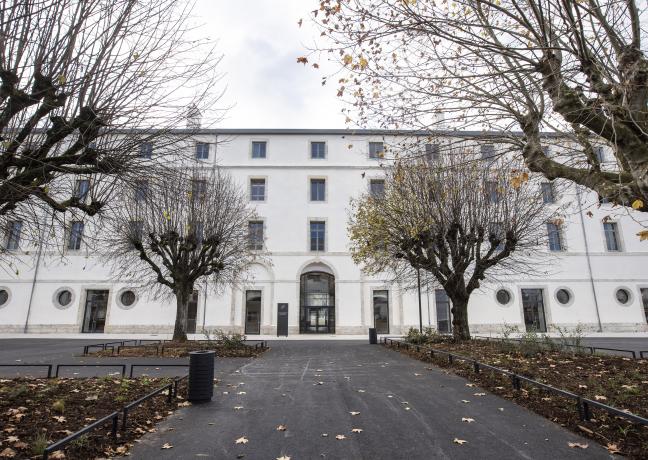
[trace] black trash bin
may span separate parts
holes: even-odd
[[[372,344],[377,344],[377,333],[375,328],[369,328],[369,343]]]
[[[214,366],[215,351],[197,351],[189,353],[190,358],[188,384],[188,401],[192,402],[202,402],[211,401],[213,394]]]

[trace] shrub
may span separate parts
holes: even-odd
[[[242,348],[247,337],[243,334],[236,332],[227,333],[220,329],[214,330],[203,330],[203,334],[206,338],[210,345],[213,343],[219,344],[223,347],[227,349],[238,348]]]
[[[48,445],[49,444],[48,437],[46,432],[40,432],[31,442],[31,450],[34,455],[41,456]]]
[[[562,328],[560,326],[554,325],[553,326],[559,334],[560,336],[559,342],[563,349],[568,352],[578,354],[583,354],[585,350],[583,346],[584,330],[582,324],[578,323],[574,329],[570,330],[566,327]]]
[[[425,343],[425,336],[417,329],[413,327],[411,327],[408,331],[405,337],[405,340],[410,343],[415,344],[421,344]]]
[[[65,401],[61,399],[57,399],[52,405],[52,410],[57,413],[62,414],[65,410]]]

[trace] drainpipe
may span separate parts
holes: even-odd
[[[43,246],[42,237],[39,241],[39,246],[37,258],[36,265],[34,272],[29,300],[27,314],[24,326],[23,333],[27,333],[30,316],[33,300],[36,282],[39,269]]]
[[[598,328],[598,332],[602,332],[602,325],[600,316],[599,307],[595,286],[591,264],[589,248],[584,222],[583,210],[582,208],[580,187],[577,185],[575,185],[577,194],[577,199],[578,203],[581,226],[585,248],[586,257],[590,282],[593,295],[596,312],[597,316]]]
[[[205,331],[206,314],[207,298],[208,291],[207,288],[207,279],[205,279],[204,286],[204,296],[202,325],[202,331]]]

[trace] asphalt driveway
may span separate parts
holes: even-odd
[[[466,459],[488,459],[519,458],[532,459],[611,458],[604,449],[514,404],[475,387],[469,387],[466,380],[377,345],[354,342],[331,341],[271,342],[272,350],[225,376],[216,388],[213,402],[183,408],[159,425],[157,432],[145,435],[132,451],[132,459],[242,458],[249,460],[288,457],[292,459],[424,459],[437,458]],[[570,442],[588,444],[586,449],[568,447]],[[174,447],[161,449],[165,442]]]

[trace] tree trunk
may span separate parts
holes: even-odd
[[[453,330],[453,338],[460,341],[470,339],[470,334],[467,309],[468,305],[468,299],[462,297],[455,299],[451,298],[453,305],[451,311],[453,316],[452,320]]]
[[[187,340],[186,330],[188,313],[188,304],[191,290],[183,289],[178,289],[176,292],[177,309],[173,337],[173,341],[179,341],[183,342]]]

